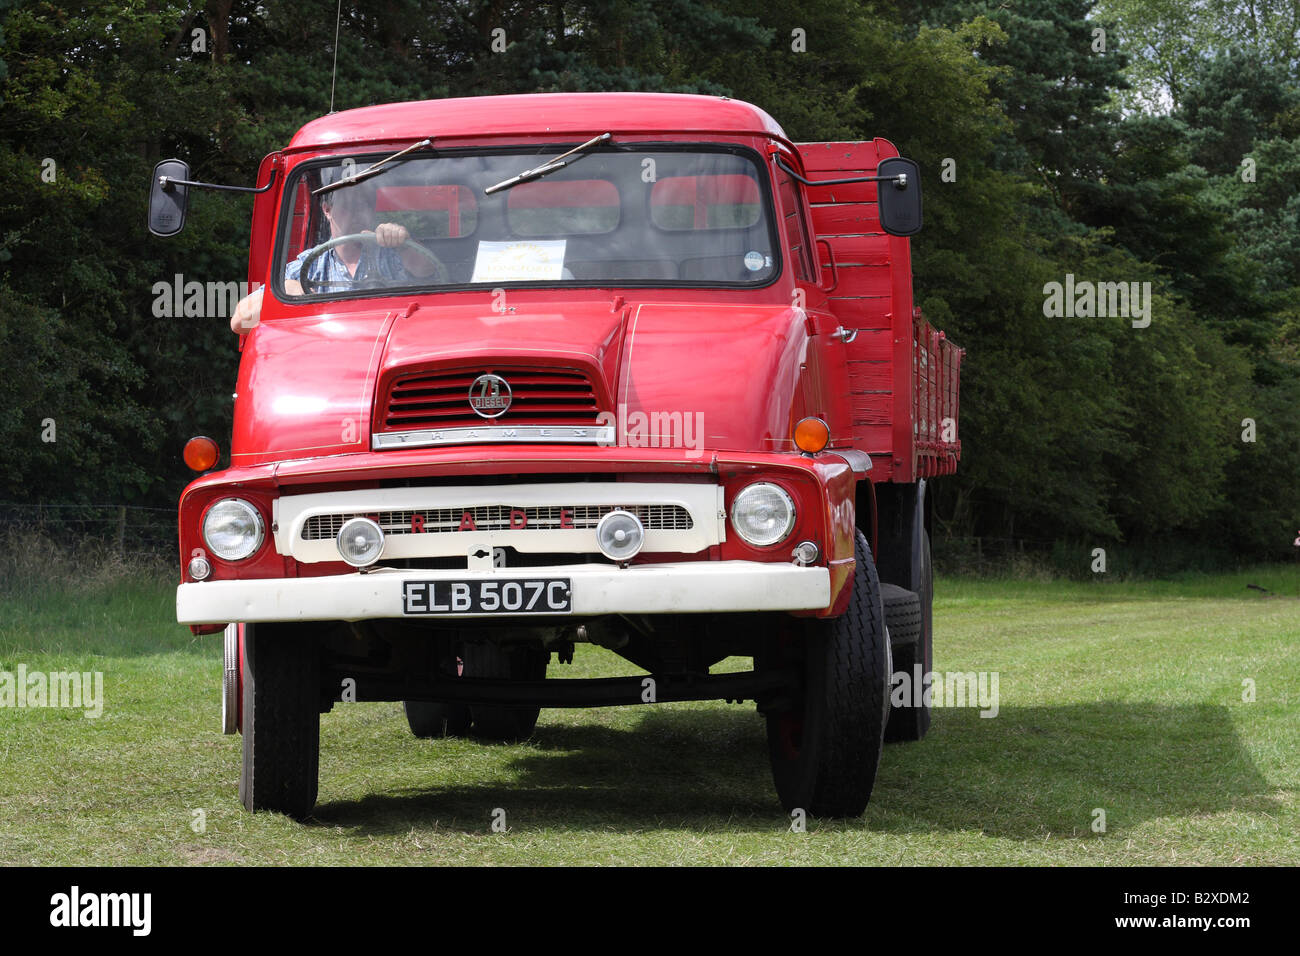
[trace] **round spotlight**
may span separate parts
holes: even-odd
[[[767,547],[783,541],[793,530],[795,522],[795,510],[793,501],[788,493],[777,485],[765,482],[758,482],[750,485],[736,495],[731,508],[731,521],[740,537],[749,544],[756,547]]]
[[[809,541],[804,541],[795,546],[792,553],[793,562],[801,566],[808,566],[814,564],[818,559],[820,554],[819,549],[815,542]]]
[[[191,578],[197,581],[206,580],[211,573],[211,565],[204,557],[196,556],[191,559],[188,565],[188,571]]]
[[[238,561],[249,557],[260,548],[264,538],[264,528],[261,516],[256,507],[241,499],[232,498],[219,500],[208,509],[203,521],[203,537],[210,552],[227,561]]]
[[[597,542],[601,552],[612,560],[621,561],[628,561],[640,551],[644,543],[644,529],[640,520],[630,512],[617,508],[603,516],[596,527]]]
[[[379,558],[384,546],[384,533],[376,522],[368,518],[356,517],[345,522],[340,529],[336,539],[339,552],[343,560],[355,567],[364,567],[374,563]]]

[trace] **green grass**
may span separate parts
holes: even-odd
[[[50,579],[79,581],[56,590],[0,574],[0,670],[98,670],[104,672],[106,711],[94,721],[75,711],[0,708],[0,862],[39,864],[177,864],[200,863],[431,864],[1282,864],[1300,864],[1300,572],[1288,567],[1150,583],[939,580],[936,589],[936,668],[999,672],[1000,713],[986,720],[973,709],[938,710],[925,742],[887,746],[872,802],[860,821],[808,821],[808,833],[793,833],[771,787],[762,722],[751,705],[677,704],[656,707],[544,711],[534,739],[514,746],[412,739],[398,704],[341,704],[322,719],[321,796],[314,818],[302,825],[276,815],[248,815],[236,801],[240,738],[219,735],[220,635],[197,637],[172,622],[174,572],[130,573],[105,562],[101,573],[66,574],[53,557],[32,566]],[[552,665],[556,676],[604,676],[632,671],[608,652],[581,646],[573,666]],[[508,832],[491,832],[493,809],[504,808]],[[1257,701],[1242,702],[1242,679],[1255,680]],[[1091,831],[1095,807],[1106,812],[1106,833]],[[193,832],[194,810],[205,811],[206,831]],[[1247,582],[1271,588],[1271,597],[1244,588]]]

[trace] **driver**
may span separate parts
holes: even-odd
[[[396,223],[380,223],[372,229],[378,192],[374,184],[363,182],[323,194],[320,198],[322,211],[330,227],[331,238],[366,233],[375,236],[375,242],[355,240],[343,243],[315,257],[308,268],[307,280],[312,289],[332,292],[349,290],[366,280],[379,280],[385,283],[403,284],[432,275],[437,267],[432,261],[407,245],[410,235],[405,227]],[[231,329],[239,335],[259,324],[263,290],[259,289],[239,302],[231,318]],[[311,250],[306,250],[286,265],[284,288],[289,296],[303,296],[302,267]],[[327,184],[337,178],[338,171],[328,169],[324,177]]]

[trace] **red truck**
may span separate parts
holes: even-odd
[[[891,707],[891,674],[930,672],[932,592],[926,481],[956,469],[960,350],[914,309],[908,237],[921,227],[919,170],[887,141],[794,144],[761,108],[728,98],[672,94],[586,93],[484,97],[379,105],[315,119],[260,164],[253,208],[248,280],[255,293],[244,330],[228,468],[219,469],[216,443],[196,437],[185,451],[198,476],[180,496],[178,619],[200,634],[225,630],[224,730],[243,733],[240,796],[246,808],[306,816],[318,797],[319,716],[340,701],[403,701],[412,733],[517,740],[532,733],[540,708],[632,705],[704,699],[753,700],[765,719],[776,792],[787,810],[827,816],[858,816],[868,804],[884,740],[919,740],[929,726],[928,706],[903,696]],[[163,237],[183,228],[192,179],[183,161],[160,162],[151,185],[149,230]],[[620,655],[639,672],[623,679],[548,678],[584,642]],[[730,656],[754,660],[745,672],[710,670]]]

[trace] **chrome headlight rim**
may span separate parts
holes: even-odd
[[[782,486],[772,481],[760,480],[751,483],[735,494],[729,513],[731,526],[746,545],[762,549],[776,547],[787,541],[793,533],[797,522],[797,511],[793,496]],[[751,539],[746,533],[743,525],[738,519],[738,511],[747,494],[755,490],[774,490],[783,499],[788,511],[787,520],[779,535],[771,540],[761,541]]]
[[[335,537],[335,543],[341,559],[354,568],[365,568],[370,567],[378,561],[382,555],[386,544],[386,536],[381,526],[372,519],[361,516],[355,516],[344,521]],[[349,557],[343,546],[344,533],[351,527],[358,524],[371,528],[377,536],[378,547],[374,552],[373,557],[363,561],[355,561]]]
[[[205,511],[201,524],[201,535],[208,553],[225,562],[236,563],[252,557],[260,551],[266,539],[265,523],[260,511],[256,506],[244,499],[233,497],[217,499]],[[255,537],[246,540],[252,541],[250,548],[224,552],[213,544],[209,530],[209,524],[214,514],[222,507],[236,506],[243,509],[252,516],[256,532]]]

